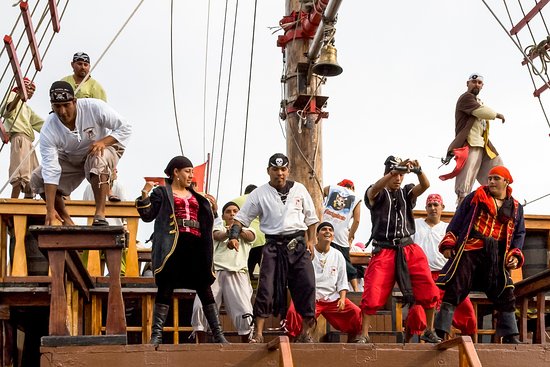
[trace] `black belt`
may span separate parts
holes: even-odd
[[[265,235],[266,239],[273,241],[289,241],[297,237],[301,236],[305,236],[305,231],[298,231],[293,233],[285,235],[269,235],[267,234]]]
[[[414,243],[414,242],[410,236],[406,236],[408,237],[399,238],[395,238],[391,240],[373,240],[373,244],[376,246],[385,247],[392,247],[405,246]]]
[[[180,218],[176,218],[176,223],[177,221],[178,226],[185,227],[200,229],[200,224],[198,221],[194,220],[188,220]]]

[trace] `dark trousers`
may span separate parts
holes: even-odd
[[[468,295],[471,290],[480,291],[484,291],[490,301],[494,304],[497,311],[507,312],[511,312],[515,311],[515,297],[513,291],[513,287],[503,287],[508,283],[509,273],[504,273],[501,269],[498,283],[502,285],[498,287],[487,283],[489,266],[488,259],[483,250],[473,250],[471,251],[464,251],[462,254],[454,275],[445,285],[445,293],[442,301],[450,304],[456,306],[462,302]],[[499,265],[503,261],[499,259]]]
[[[260,246],[254,247],[250,249],[247,265],[250,279],[254,279],[254,277],[253,273],[256,266],[261,264],[261,261],[263,249],[264,244]]]
[[[278,244],[278,242],[268,240],[263,247],[262,258],[260,269],[260,276],[257,293],[253,309],[255,316],[259,316],[265,318],[271,316],[273,309],[273,300],[275,288],[275,282],[278,277],[276,273],[277,257],[278,251],[285,251],[288,261],[287,283],[297,312],[303,317],[313,317],[315,314],[315,277],[310,253],[306,249],[305,243],[299,241],[294,250],[289,250],[287,246],[288,240],[283,244]]]

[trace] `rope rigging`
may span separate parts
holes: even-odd
[[[209,44],[210,22],[211,9],[210,5],[212,1],[208,0],[207,17],[206,31],[205,40],[205,54],[204,71],[203,94],[203,140],[203,160],[207,159],[206,158],[206,101],[207,91],[208,69],[208,56]]]
[[[228,4],[229,0],[226,0],[225,6],[223,27],[222,34],[222,39],[220,55],[220,59],[218,75],[217,87],[216,102],[215,109],[214,124],[212,141],[211,152],[212,160],[209,165],[209,171],[208,176],[211,177],[215,149],[216,133],[217,129],[218,113],[220,93],[221,83],[221,79],[223,63],[224,56],[225,36],[226,26],[227,22],[227,18]]]
[[[174,63],[173,40],[173,15],[174,13],[173,8],[174,4],[174,0],[171,0],[170,7],[170,60],[171,82],[172,97],[174,113],[176,127],[181,154],[181,155],[185,155],[184,154],[179,126],[176,99],[175,93],[174,70]]]
[[[239,0],[236,0],[235,5],[235,12],[233,26],[233,30],[231,48],[229,67],[228,76],[228,81],[227,85],[225,105],[223,126],[221,147],[220,156],[220,160],[218,172],[218,176],[216,192],[216,197],[219,197],[219,192],[221,176],[221,172],[223,160],[223,155],[225,144],[225,134],[227,122],[227,115],[229,103],[229,95],[231,84],[232,71],[233,63],[234,50],[235,40],[238,9]]]
[[[529,63],[532,68],[537,69],[532,60],[528,56],[525,52],[524,49],[518,41],[516,41],[508,31],[502,22],[495,13],[485,0],[481,0],[500,26],[516,47],[521,53],[524,57],[526,62]],[[536,75],[542,80],[544,84],[550,87],[550,81],[543,79],[541,72]],[[544,115],[548,126],[550,127],[550,121],[539,99],[542,109]],[[505,0],[503,0],[505,3],[506,4]],[[533,81],[534,84],[534,78]]]
[[[254,53],[255,32],[257,15],[257,0],[255,0],[254,5],[254,12],[252,30],[251,48],[249,69],[248,84],[247,96],[246,111],[243,149],[241,171],[240,194],[241,196],[243,193],[244,177],[245,163],[247,142],[248,130],[249,109],[250,105],[251,84],[252,76],[252,69]]]
[[[482,1],[495,19],[524,57],[534,89],[537,90],[537,86],[535,82],[535,76],[539,77],[546,86],[550,87],[550,80],[548,76],[548,70],[547,65],[550,60],[548,49],[550,46],[550,33],[544,17],[539,7],[537,12],[541,19],[546,31],[546,37],[543,41],[537,42],[529,21],[525,24],[527,27],[532,40],[533,44],[524,48],[517,32],[515,34],[515,40],[485,0]],[[548,126],[550,127],[550,121],[547,114],[541,99],[540,94],[535,94],[538,100],[542,111]],[[514,24],[509,7],[506,0],[503,1],[512,29]],[[524,200],[524,206],[550,196],[550,193],[539,197],[530,201]],[[524,19],[526,19],[526,13],[522,5],[521,0],[517,0]],[[536,66],[533,61],[537,56],[540,61],[541,67],[540,71]]]

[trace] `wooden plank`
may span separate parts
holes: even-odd
[[[536,335],[534,343],[541,344],[546,344],[545,323],[545,292],[543,291],[537,294],[537,306]]]
[[[60,29],[60,20],[58,14],[57,5],[55,0],[48,0],[49,9],[50,11],[50,15],[52,22],[52,28],[54,32],[59,33]]]
[[[151,334],[152,324],[152,316],[153,310],[154,300],[152,295],[147,295],[142,298],[142,344],[147,343]]]
[[[475,347],[470,337],[468,336],[462,336],[460,337],[463,343],[463,350],[468,362],[469,367],[481,367],[482,365],[479,359],[479,357],[475,349]]]
[[[52,282],[50,314],[49,335],[54,336],[69,336],[69,331],[66,323],[67,319],[67,309],[66,304],[65,286],[64,282],[65,278],[65,274],[64,270],[65,266],[65,251],[61,250],[50,250],[48,254],[52,275],[51,274]]]
[[[106,260],[109,273],[110,282],[109,289],[108,303],[107,310],[106,333],[110,335],[113,334],[126,334],[126,324],[123,299],[122,295],[120,279],[120,273],[121,249],[106,249]]]
[[[27,221],[27,217],[23,215],[14,215],[13,219],[14,223],[14,229],[16,238],[12,270],[10,275],[17,276],[28,276],[27,266],[27,262],[25,246],[25,238]]]
[[[44,347],[76,346],[84,346],[107,345],[123,345],[127,344],[127,338],[126,334],[122,335],[101,335],[97,336],[93,335],[79,336],[45,336],[41,338],[41,346]]]
[[[92,294],[92,322],[91,329],[92,335],[101,335],[102,319],[102,301],[100,296]]]
[[[527,325],[528,318],[527,316],[529,299],[525,297],[521,300],[520,311],[520,318],[519,327],[520,325],[519,332],[520,333],[519,337],[522,342],[526,342],[528,332]]]
[[[26,102],[28,98],[27,90],[24,84],[23,76],[18,58],[16,49],[13,43],[12,37],[8,35],[5,35],[4,38],[5,49],[9,58],[10,63],[14,76],[15,81],[19,90],[22,102]]]
[[[510,35],[515,35],[529,23],[529,21],[533,19],[540,11],[550,0],[541,0],[537,2],[536,2],[534,6],[510,31]]]
[[[87,271],[81,261],[76,251],[67,251],[65,256],[66,266],[66,270],[70,280],[75,283],[76,287],[83,293],[88,302],[90,298],[90,288],[94,288],[94,284]]]
[[[8,236],[7,225],[4,218],[0,215],[0,268],[1,266],[0,276],[3,280],[8,274],[8,270],[9,266],[7,258],[7,240]]]
[[[127,244],[128,250],[126,256],[126,276],[139,276],[139,266],[137,249],[136,244],[137,240],[138,224],[139,221],[138,218],[127,218],[127,226],[129,233],[129,243]]]
[[[45,201],[40,200],[16,199],[0,198],[0,215],[35,215],[46,216],[46,211]],[[105,213],[106,217],[139,218],[139,214],[133,201],[122,201],[120,202],[106,202]],[[67,200],[65,203],[68,213],[74,217],[93,217],[95,213],[95,201],[71,200]]]
[[[541,272],[523,280],[513,285],[515,286],[514,293],[517,298],[527,297],[531,297],[536,296],[539,292],[544,291],[550,291],[550,269]]]
[[[174,330],[173,335],[174,344],[179,344],[179,317],[180,319],[179,312],[179,303],[177,298],[175,298],[174,297],[172,306],[173,322],[173,326]]]
[[[40,54],[38,47],[38,43],[36,39],[35,32],[32,21],[31,15],[28,9],[28,2],[20,2],[21,15],[23,19],[25,25],[25,29],[33,58],[35,69],[38,71],[42,70],[42,62]]]

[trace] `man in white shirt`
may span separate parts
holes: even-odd
[[[356,336],[361,332],[361,309],[346,298],[348,287],[348,281],[346,271],[346,263],[342,254],[330,246],[334,239],[334,226],[329,222],[323,222],[317,228],[317,242],[315,246],[315,256],[313,260],[313,265],[315,273],[316,291],[316,299],[315,318],[322,314],[331,326],[342,332],[348,333],[348,341],[354,341]],[[287,316],[287,322],[286,326],[290,335],[294,337],[301,333],[302,319],[291,303]]]
[[[441,221],[442,212],[445,207],[441,195],[435,193],[428,195],[425,208],[427,215],[426,219],[420,218],[415,219],[416,231],[414,235],[414,240],[425,252],[434,282],[438,277],[441,270],[448,260],[439,251],[439,244],[445,235],[448,227],[448,223]],[[453,322],[453,326],[461,331],[462,335],[474,335],[477,331],[477,322],[472,304],[468,296],[463,302],[458,305],[454,314]],[[424,309],[419,305],[414,304],[409,310],[406,322],[406,338],[408,342],[414,335],[421,335],[427,324]],[[440,296],[436,308],[439,309],[444,292],[440,289]]]
[[[247,263],[250,250],[255,239],[255,232],[253,228],[243,228],[239,236],[239,250],[228,248],[228,241],[229,229],[233,223],[235,215],[239,212],[239,206],[234,202],[230,201],[222,207],[222,218],[224,222],[217,225],[213,228],[214,250],[213,261],[216,278],[211,288],[218,309],[223,304],[239,335],[243,336],[243,341],[247,342],[251,329],[252,305],[251,300],[253,291],[248,273]],[[195,297],[191,322],[194,331],[205,332],[206,320],[199,297]]]
[[[131,126],[115,111],[103,101],[90,98],[77,100],[74,96],[74,91],[70,84],[64,81],[58,81],[53,83],[50,89],[50,97],[53,113],[49,115],[41,131],[41,140],[40,151],[42,158],[42,164],[33,173],[31,180],[33,191],[41,195],[46,200],[46,215],[45,224],[50,225],[57,220],[66,225],[75,225],[65,209],[63,196],[69,196],[85,178],[91,183],[96,207],[93,225],[109,225],[105,218],[105,199],[108,194],[111,175],[124,151],[131,134]]]
[[[302,334],[297,339],[301,341],[311,342],[310,332],[314,324],[315,306],[315,277],[311,260],[313,256],[315,237],[315,227],[318,221],[313,201],[305,187],[300,183],[288,180],[289,170],[289,160],[285,155],[278,153],[270,157],[267,170],[270,181],[251,192],[247,200],[235,218],[235,221],[230,230],[228,248],[239,248],[238,237],[242,227],[248,227],[254,218],[260,217],[260,229],[266,236],[266,243],[263,250],[258,289],[254,305],[255,326],[255,334],[249,342],[256,343],[264,343],[263,332],[265,319],[271,315],[285,317],[287,309],[287,283],[297,311],[303,318]]]
[[[358,292],[358,279],[363,277],[364,273],[359,275],[357,268],[351,263],[350,254],[350,248],[355,237],[355,233],[360,223],[360,198],[355,195],[354,190],[354,185],[351,180],[345,179],[335,185],[328,186],[323,189],[323,194],[326,199],[323,211],[322,220],[331,223],[334,227],[334,240],[331,245],[336,249],[342,253],[346,262],[346,270],[348,279],[351,284],[354,292]]]

